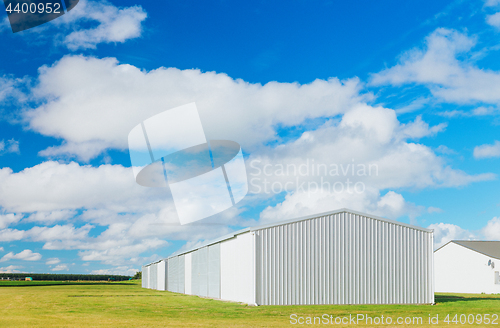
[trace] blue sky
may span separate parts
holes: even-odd
[[[140,265],[239,228],[346,207],[434,229],[436,247],[451,239],[500,239],[499,198],[500,126],[500,1],[362,1],[283,2],[175,1],[81,1],[71,12],[47,24],[16,34],[11,32],[6,15],[0,17],[0,36],[3,45],[0,60],[0,272],[76,272],[133,274]],[[141,187],[134,182],[127,144],[127,133],[138,123],[160,112],[195,101],[207,138],[238,141],[244,154],[251,190],[237,206],[191,225],[180,225],[169,191]],[[311,167],[322,164],[332,168],[356,168],[356,174],[280,174],[279,167]],[[327,188],[332,185],[347,187],[348,181],[359,183],[359,192]],[[360,175],[357,170],[370,165],[378,167],[377,173]],[[277,187],[266,194],[265,185]]]

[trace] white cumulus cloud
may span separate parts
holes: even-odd
[[[129,39],[132,39],[141,36],[142,30],[142,22],[146,19],[147,14],[142,7],[137,5],[130,7],[119,8],[106,1],[94,1],[80,0],[79,4],[68,13],[55,22],[58,25],[63,25],[77,27],[77,29],[65,36],[63,43],[71,50],[94,48],[100,43],[122,43]],[[86,24],[92,24],[93,27],[87,28],[81,27]]]
[[[490,15],[489,14],[486,18],[486,21],[488,24],[497,28],[500,28],[500,12],[497,12],[497,13]]]
[[[489,240],[500,240],[500,218],[496,217],[495,217],[490,220],[489,220],[487,224],[481,231],[484,236]]]
[[[53,268],[51,268],[51,271],[64,271],[62,270],[68,271],[69,269],[67,265],[65,264],[60,264],[58,265]]]
[[[462,228],[457,225],[446,223],[436,223],[428,226],[428,229],[434,229],[434,242],[435,248],[439,248],[448,242],[452,240],[474,240],[479,238],[477,234]]]
[[[60,259],[56,258],[49,258],[46,262],[47,265],[52,265],[60,263]]]
[[[21,266],[10,265],[6,267],[0,267],[0,273],[20,273],[19,269],[24,268]]]
[[[115,58],[98,59],[93,57],[67,56],[51,66],[45,66],[40,69],[39,82],[32,95],[45,104],[26,112],[24,117],[31,129],[45,135],[61,138],[65,141],[59,146],[48,148],[39,154],[46,156],[72,155],[84,160],[89,160],[108,148],[127,149],[127,136],[131,129],[144,119],[169,109],[195,101],[208,139],[226,139],[236,141],[248,149],[276,139],[276,126],[288,127],[301,124],[307,119],[339,115],[349,110],[353,105],[365,99],[370,99],[371,95],[359,95],[361,85],[357,79],[341,81],[335,78],[314,81],[308,84],[270,82],[264,85],[235,80],[222,73],[209,72],[203,73],[198,70],[181,70],[174,68],[160,68],[147,72],[131,65],[119,64]]]
[[[16,212],[55,211],[73,210],[81,208],[113,208],[117,211],[127,211],[144,205],[143,201],[152,191],[135,183],[131,169],[118,165],[102,165],[98,167],[82,166],[76,163],[63,164],[56,162],[45,162],[30,168],[27,168],[20,172],[15,173],[9,168],[0,168],[0,204],[4,209]],[[60,212],[51,218],[55,220],[58,215],[64,217],[66,212]],[[36,214],[32,219],[37,219]],[[43,219],[39,215],[38,219]]]
[[[0,214],[0,229],[4,229],[13,224],[15,224],[20,221],[23,217],[23,215],[22,214],[18,214],[10,213],[8,214]]]
[[[37,36],[38,42],[43,41],[43,33],[52,32],[53,38],[58,43],[73,51],[81,49],[94,49],[100,43],[121,43],[141,36],[143,28],[142,24],[147,17],[147,14],[141,6],[137,5],[129,7],[118,7],[111,3],[105,0],[80,0],[78,4],[70,11],[59,18],[25,33],[28,37],[33,35]]]
[[[373,75],[370,84],[377,85],[391,84],[396,86],[413,83],[425,85],[435,97],[442,101],[461,104],[469,104],[481,102],[500,105],[500,72],[488,69],[484,69],[477,66],[470,60],[457,58],[469,53],[477,42],[476,38],[452,29],[438,28],[426,38],[425,47],[412,49],[401,56],[400,62],[396,65]]]
[[[39,253],[35,253],[28,249],[26,249],[16,254],[12,252],[10,252],[4,255],[0,260],[0,262],[3,262],[15,259],[16,260],[33,261],[37,261],[41,259],[42,255]]]
[[[486,144],[484,145],[476,146],[473,151],[473,155],[476,159],[500,157],[500,141],[495,141],[494,144],[490,145]]]
[[[285,220],[287,218],[293,218],[325,212],[343,208],[355,209],[355,210],[394,219],[406,215],[413,217],[419,215],[424,209],[406,201],[400,194],[391,191],[382,196],[375,190],[366,190],[362,193],[350,192],[345,191],[341,193],[332,192],[324,189],[310,191],[299,191],[286,195],[285,200],[277,205],[268,207],[261,212],[261,223],[277,222]]]

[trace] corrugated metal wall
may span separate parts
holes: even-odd
[[[149,266],[149,288],[157,290],[157,263],[154,263]]]
[[[204,296],[204,297],[208,296],[208,247],[204,247],[199,249],[192,253],[192,291],[193,295]]]
[[[142,288],[148,288],[148,279],[147,266],[142,266],[141,280],[141,284]]]
[[[256,300],[259,305],[320,304],[350,304],[433,303],[433,237],[432,233],[356,214],[342,212],[322,217],[256,230]]]
[[[221,272],[220,263],[220,243],[218,243],[208,247],[208,296],[214,298],[220,298],[220,270]]]
[[[220,298],[220,244],[218,243],[210,246],[203,247],[191,253],[191,294],[206,297]]]
[[[192,265],[192,253],[189,253],[184,255],[185,261],[185,289],[184,293],[192,295]]]
[[[168,259],[168,270],[167,276],[168,274],[167,290],[173,292],[178,292],[178,275],[179,259],[177,256]]]
[[[180,255],[182,256],[178,256],[178,262],[177,281],[177,292],[180,293],[184,293],[185,291],[185,255]]]
[[[167,290],[173,292],[184,293],[185,289],[185,255],[178,256],[172,257],[167,260]]]

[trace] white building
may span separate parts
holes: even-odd
[[[436,292],[471,293],[500,293],[500,279],[499,275],[500,267],[500,241],[456,241],[451,241],[435,251],[435,280]]]
[[[143,288],[164,289],[175,292],[260,305],[327,304],[414,304],[434,302],[433,269],[433,231],[426,229],[345,209],[242,230],[181,253],[175,254],[166,259],[143,267]],[[164,285],[160,286],[159,281],[165,281]]]

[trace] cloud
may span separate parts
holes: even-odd
[[[4,248],[2,247],[0,247],[0,252],[3,252],[4,250]]]
[[[7,31],[5,30],[10,30],[10,23],[8,17],[9,16],[5,16],[0,22],[0,32]]]
[[[3,256],[0,260],[0,262],[3,262],[15,259],[16,260],[33,261],[37,261],[41,259],[42,257],[43,256],[39,253],[33,253],[30,249],[26,249],[17,254],[12,253],[14,252],[10,252]]]
[[[460,117],[464,117],[471,116],[470,113],[460,110],[450,110],[452,111],[447,111],[439,112],[438,115],[449,118]]]
[[[342,208],[348,208],[363,212],[386,217],[394,219],[408,214],[412,218],[419,215],[424,209],[413,204],[405,201],[402,195],[391,191],[382,196],[375,190],[366,190],[362,193],[350,192],[332,193],[327,190],[322,189],[315,191],[300,191],[285,195],[284,201],[274,206],[269,206],[260,213],[261,223],[279,222],[289,218],[300,217],[334,210]]]
[[[431,98],[420,97],[412,101],[408,104],[402,107],[397,108],[396,111],[399,114],[410,113],[422,108],[423,107],[429,104],[431,100]]]
[[[500,28],[500,12],[497,12],[497,13],[490,15],[489,14],[486,18],[486,22],[490,25],[497,28]]]
[[[23,215],[22,214],[18,214],[11,213],[7,214],[0,214],[0,229],[4,229],[8,227],[9,225],[14,224],[20,221],[23,217]]]
[[[2,229],[4,230],[0,230],[0,242],[7,242],[21,240],[24,236],[25,232],[24,230],[10,229]]]
[[[255,193],[266,192],[274,183],[282,192],[286,185],[287,191],[296,190],[299,185],[314,182],[317,187],[326,182],[331,188],[337,183],[346,184],[348,179],[353,184],[360,183],[367,188],[372,188],[379,191],[388,189],[405,188],[451,187],[465,185],[475,182],[494,179],[496,175],[490,173],[471,175],[451,167],[429,147],[407,140],[434,135],[443,129],[444,125],[430,126],[417,117],[416,121],[405,124],[399,122],[393,110],[380,107],[375,108],[365,105],[355,108],[343,115],[340,121],[329,121],[315,130],[304,132],[298,139],[282,145],[268,147],[248,157],[248,169],[250,190]],[[304,171],[298,171],[302,166]]]
[[[495,217],[490,220],[489,220],[487,224],[481,231],[484,236],[489,240],[500,240],[500,218],[496,217]]]
[[[94,226],[87,224],[81,227],[77,228],[70,224],[67,225],[56,225],[52,227],[44,227],[36,226],[28,230],[6,229],[0,230],[0,241],[4,242],[9,241],[26,240],[38,242],[61,241],[69,241],[87,238],[89,232]]]
[[[439,112],[437,114],[441,116],[449,118],[464,117],[475,117],[490,116],[497,115],[499,112],[498,108],[494,106],[480,106],[470,110],[472,111],[455,110]]]
[[[20,172],[15,173],[9,168],[0,168],[0,205],[5,209],[13,212],[58,211],[65,211],[86,208],[92,209],[99,208],[111,208],[117,211],[132,211],[141,207],[146,203],[152,203],[146,200],[149,195],[158,201],[158,196],[154,197],[154,189],[142,187],[135,183],[131,169],[118,165],[102,165],[98,167],[86,166],[81,166],[76,163],[63,164],[56,162],[45,162],[30,168],[27,168]],[[64,216],[66,212],[60,212],[55,214],[54,220],[59,215]]]
[[[19,145],[19,141],[13,140],[15,139],[11,139],[6,141],[4,140],[0,140],[0,155],[2,155],[6,153],[15,153],[20,154]]]
[[[434,245],[435,249],[440,247],[452,240],[471,240],[478,239],[477,235],[456,225],[447,223],[439,223],[435,224],[428,225],[428,229],[434,229]]]
[[[60,259],[56,258],[49,258],[46,262],[47,265],[52,265],[60,263]]]
[[[429,124],[423,121],[421,115],[418,115],[414,122],[407,124],[403,126],[403,133],[409,138],[414,139],[418,139],[429,136],[433,136],[440,132],[444,131],[447,126],[447,123],[441,123],[432,127],[429,127]]]
[[[31,214],[26,218],[25,217],[24,221],[29,222],[42,222],[48,224],[53,223],[59,221],[64,221],[76,216],[78,211],[70,210],[54,210],[52,211],[38,211]]]
[[[397,173],[409,174],[416,168],[434,176],[422,180],[416,173],[410,178],[423,186],[440,184],[445,186],[466,184],[470,182],[494,178],[490,175],[471,177],[462,172],[444,166],[444,162],[425,146],[405,141],[435,135],[446,128],[446,124],[442,123],[431,127],[420,117],[407,124],[399,124],[394,110],[368,106],[363,102],[372,99],[371,94],[360,94],[361,86],[357,79],[341,81],[337,79],[317,80],[309,84],[271,82],[264,85],[249,83],[212,72],[203,73],[198,70],[180,70],[173,68],[161,68],[147,72],[130,65],[121,65],[113,58],[98,59],[93,57],[67,56],[51,66],[41,67],[37,88],[32,92],[34,96],[44,100],[44,104],[27,111],[24,118],[32,129],[42,134],[63,139],[63,144],[45,149],[39,154],[50,157],[73,156],[86,161],[111,148],[126,149],[128,132],[139,122],[166,109],[190,102],[196,101],[208,139],[222,139],[238,141],[245,152],[263,156],[268,152],[277,152],[283,158],[291,158],[294,151],[321,160],[334,152],[345,162],[355,158],[364,157],[364,163],[386,160],[391,170],[400,158],[409,165],[396,168]],[[297,141],[283,142],[277,134],[278,129],[304,124],[308,120],[317,118],[327,120],[324,125],[304,133]],[[410,181],[396,182],[399,177],[387,184],[386,188],[412,185]],[[283,147],[271,150],[266,146],[270,141]],[[336,126],[334,121],[333,117],[342,119],[340,125]],[[331,162],[331,157],[324,163]]]
[[[484,6],[486,7],[490,7],[500,5],[500,0],[486,0]]]
[[[23,268],[23,266],[19,266],[11,265],[10,266],[4,267],[0,267],[0,273],[20,273],[21,271],[17,270]]]
[[[454,155],[458,153],[454,150],[444,145],[440,145],[434,150],[438,153],[444,154],[447,155]]]
[[[260,178],[254,185],[264,188],[264,176],[270,183],[291,184],[292,188],[280,203],[264,209],[259,221],[274,221],[283,217],[298,216],[341,207],[347,207],[392,218],[408,216],[413,220],[422,212],[435,210],[407,202],[398,190],[461,186],[495,178],[494,174],[471,175],[453,168],[431,148],[419,143],[419,139],[435,136],[446,129],[446,124],[429,125],[421,116],[403,124],[392,109],[368,105],[374,96],[362,92],[363,85],[356,79],[341,81],[335,78],[314,81],[308,84],[270,82],[264,85],[250,83],[218,73],[164,68],[148,71],[129,65],[119,64],[116,59],[75,56],[67,56],[52,65],[40,68],[36,86],[30,91],[31,107],[22,112],[22,119],[27,128],[44,135],[61,139],[62,143],[40,151],[40,155],[57,159],[75,157],[85,162],[111,149],[126,150],[128,132],[141,121],[164,110],[195,101],[208,139],[224,139],[237,141],[248,156],[247,163],[248,173],[252,174],[253,165],[262,171],[267,165],[291,164],[297,166],[318,164],[337,165],[337,173],[347,168],[347,175],[255,175],[249,178]],[[244,221],[237,215],[243,210],[236,207],[223,213],[213,220],[216,224],[180,226],[169,191],[142,187],[136,184],[130,168],[108,164],[96,167],[70,162],[47,161],[19,172],[6,168],[0,169],[0,204],[7,212],[24,213],[26,221],[49,225],[62,221],[59,225],[19,230],[6,227],[0,231],[0,240],[8,241],[17,240],[43,242],[45,250],[77,250],[82,261],[97,261],[103,264],[131,269],[158,249],[166,249],[172,240],[182,240],[192,244],[231,232],[230,226],[253,224],[257,221]],[[348,177],[353,184],[359,182],[364,189],[363,193],[352,195],[346,190],[337,194],[327,190],[320,183],[345,183]],[[272,200],[275,195],[253,189],[247,199],[248,203]],[[373,174],[358,175],[358,171],[351,174],[351,168],[357,164],[376,168]],[[292,127],[303,128],[304,132],[290,139],[280,133]],[[301,182],[317,184],[300,190]],[[92,232],[103,230],[98,236]]]
[[[69,269],[67,265],[65,264],[60,264],[58,265],[53,268],[51,268],[51,271],[64,271],[62,270],[68,271]]]
[[[478,159],[489,158],[493,158],[500,157],[500,141],[495,141],[493,145],[486,145],[488,144],[477,146],[475,147],[473,153],[474,158]]]
[[[189,240],[210,239],[229,233],[232,229],[221,224],[239,225],[238,219],[234,217],[234,210],[222,213],[220,225],[201,225],[181,226],[167,188],[145,188],[136,184],[131,170],[120,165],[82,166],[75,163],[46,162],[17,173],[7,168],[0,169],[0,206],[5,209],[10,208],[21,214],[8,214],[1,218],[5,228],[0,230],[0,242],[24,241],[44,243],[42,249],[53,250],[78,250],[80,257],[88,261],[99,261],[112,265],[136,264],[141,254],[170,244],[165,240]],[[26,230],[8,228],[8,225],[18,222],[24,216],[26,221],[50,225],[59,221],[63,223],[50,226],[35,226]],[[91,229],[98,228],[106,228],[97,237],[90,236]],[[70,220],[76,224],[68,224],[66,220]]]
[[[140,37],[142,33],[142,24],[148,15],[141,6],[136,5],[131,7],[119,8],[106,1],[92,1],[80,0],[79,4],[67,14],[54,21],[55,25],[62,26],[73,29],[74,31],[65,36],[62,42],[68,49],[75,51],[79,49],[95,49],[97,44],[102,43],[122,43],[130,39]],[[82,27],[89,25],[93,26],[89,28]]]
[[[128,40],[140,37],[143,31],[143,23],[147,17],[147,13],[140,5],[136,5],[129,7],[118,7],[105,0],[80,0],[78,4],[70,11],[50,22],[18,34],[29,42],[43,45],[49,42],[65,47],[72,51],[91,49],[95,49],[99,43],[123,43]],[[10,29],[8,21],[3,20],[0,26],[0,32],[5,29]]]
[[[0,115],[1,113],[5,119],[12,119],[14,112],[25,106],[26,101],[28,101],[30,96],[31,80],[29,77],[17,78],[11,76],[5,75],[0,77]],[[7,146],[5,140],[2,140],[3,148],[11,146],[7,140]],[[13,144],[17,143],[19,142],[12,139]],[[15,147],[11,150],[15,151]]]
[[[416,48],[403,54],[398,64],[372,75],[370,84],[375,85],[383,85],[390,84],[396,86],[413,83],[425,85],[438,100],[460,104],[470,104],[481,102],[498,105],[500,101],[500,72],[491,70],[479,68],[471,61],[462,57],[470,52],[477,42],[476,38],[451,29],[438,28],[426,38],[424,49]]]
[[[475,231],[470,231],[454,224],[444,223],[437,223],[429,225],[428,229],[434,229],[434,243],[435,249],[440,247],[452,240],[500,240],[500,218],[495,217],[490,220],[487,223],[482,229]]]
[[[66,56],[53,65],[40,68],[37,87],[32,90],[32,96],[43,104],[24,113],[24,119],[31,129],[44,135],[64,139],[62,145],[46,149],[39,154],[46,156],[59,156],[65,154],[87,161],[109,148],[128,149],[128,134],[133,127],[143,120],[165,110],[195,101],[208,139],[235,140],[249,151],[267,142],[277,140],[276,130],[278,126],[287,127],[299,125],[308,119],[336,116],[345,112],[358,102],[372,98],[371,94],[359,95],[361,85],[357,79],[341,81],[335,78],[327,80],[316,80],[308,84],[270,82],[264,85],[232,79],[227,74],[194,70],[181,70],[174,68],[160,68],[147,72],[131,65],[121,64],[114,58],[101,59],[79,56]]]
[[[26,237],[30,237],[30,240],[42,242],[49,242],[61,240],[67,241],[71,241],[83,239],[87,238],[89,232],[94,226],[87,224],[83,226],[78,228],[71,225],[58,225],[51,227],[42,227],[36,226],[26,231]],[[46,245],[44,245],[44,249],[47,249]]]
[[[12,79],[7,78],[4,76],[5,77],[0,77],[0,101],[3,101],[9,94],[15,90],[13,83],[14,85],[14,83]]]
[[[139,243],[131,245],[126,245],[109,249],[103,249],[99,250],[97,249],[81,251],[78,253],[83,261],[99,261],[105,264],[115,265],[119,265],[124,262],[121,260],[124,258],[129,258],[134,255],[143,253],[147,250],[152,249],[156,249],[160,247],[166,247],[167,243],[164,241],[156,238],[148,240],[144,240]],[[94,244],[94,248],[96,248]]]

